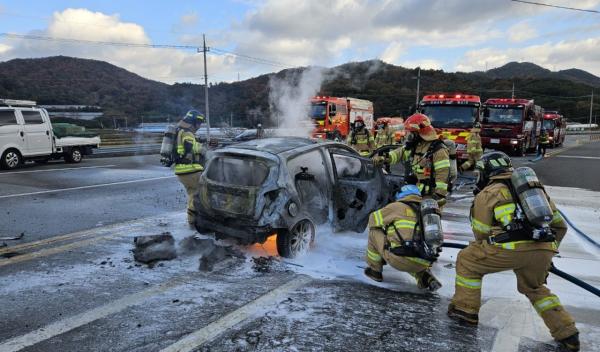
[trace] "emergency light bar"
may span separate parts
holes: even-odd
[[[10,107],[15,106],[35,106],[38,104],[34,101],[26,100],[5,99],[0,99],[0,105],[5,105]]]

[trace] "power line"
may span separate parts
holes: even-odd
[[[0,37],[4,37],[10,39],[37,40],[41,41],[58,42],[76,44],[101,45],[108,46],[143,48],[172,49],[189,50],[197,51],[203,45],[188,45],[166,44],[131,43],[125,42],[120,42],[100,41],[80,39],[51,37],[45,36],[10,33],[4,33],[0,33]],[[218,55],[230,55],[248,61],[260,64],[284,68],[290,66],[276,61],[264,59],[222,49],[211,47],[209,52],[213,52]]]
[[[585,12],[596,13],[600,14],[600,11],[596,10],[578,8],[562,6],[549,4],[530,1],[520,0],[512,0],[510,1],[517,2],[527,4],[542,6],[554,8],[564,9],[569,10]]]

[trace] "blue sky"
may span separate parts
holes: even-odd
[[[75,1],[58,0],[46,1],[0,0],[0,32],[59,38],[127,43],[197,45],[205,32],[210,46],[282,64],[262,64],[255,60],[214,51],[209,57],[209,75],[212,82],[237,80],[238,74],[243,79],[288,67],[309,65],[332,66],[351,61],[359,61],[377,58],[396,65],[442,69],[449,71],[470,71],[496,67],[511,61],[530,61],[554,70],[576,67],[600,75],[600,14],[554,9],[502,0],[266,0],[185,1],[181,0]],[[170,83],[177,81],[199,81],[203,64],[200,55],[189,50],[111,47],[104,45],[75,44],[0,37],[0,61],[14,58],[65,55],[104,60],[125,68],[146,77]],[[600,0],[542,0],[549,4],[600,10]]]

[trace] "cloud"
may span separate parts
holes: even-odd
[[[203,61],[201,55],[193,51],[186,51],[174,49],[142,48],[57,42],[53,41],[37,41],[18,39],[0,43],[0,60],[27,57],[43,57],[57,55],[62,55],[94,59],[106,61],[148,78],[170,83],[176,81],[200,81],[203,70]],[[84,9],[67,9],[61,12],[55,12],[47,28],[29,33],[41,36],[108,42],[151,44],[152,42],[142,26],[132,23],[122,21],[118,15],[109,15]],[[229,56],[215,56],[211,55],[207,57],[211,77],[215,78],[230,79],[228,69],[233,63],[235,59]]]
[[[427,70],[431,69],[435,70],[439,70],[443,68],[443,64],[441,61],[433,59],[420,59],[422,60],[417,60],[403,61],[399,63],[401,67],[402,66],[408,68],[414,68],[419,67],[422,69]]]
[[[585,70],[600,76],[600,52],[598,49],[600,46],[600,37],[591,38],[576,40],[566,40],[553,43],[551,42],[518,48],[501,49],[491,48],[486,48],[469,51],[465,54],[460,64],[456,66],[456,70],[463,71],[483,70],[486,65],[490,68],[501,66],[511,61],[526,61],[533,62],[539,65],[552,70],[559,70],[573,68],[577,68]]]
[[[182,25],[187,26],[193,26],[197,24],[198,24],[199,18],[198,14],[195,12],[191,12],[191,13],[181,16],[180,21]]]
[[[406,50],[405,46],[401,43],[397,42],[392,42],[386,48],[381,56],[381,60],[388,63],[393,64],[398,64],[398,61],[403,54],[404,54]]]
[[[526,41],[537,37],[538,35],[536,29],[531,26],[528,22],[524,21],[525,22],[520,22],[510,27],[507,32],[511,42],[516,43]]]

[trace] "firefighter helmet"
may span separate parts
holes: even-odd
[[[404,122],[405,130],[418,133],[424,140],[428,141],[432,141],[437,139],[437,134],[431,123],[430,119],[425,115],[420,113],[416,113],[412,115]]]
[[[475,169],[477,176],[477,182],[476,184],[478,189],[483,189],[488,184],[491,177],[498,175],[502,173],[509,172],[513,170],[511,159],[507,154],[499,151],[487,152],[476,162]]]
[[[195,110],[189,110],[183,119],[183,121],[192,125],[196,125],[197,126],[204,122],[205,120],[204,116],[197,111]]]

